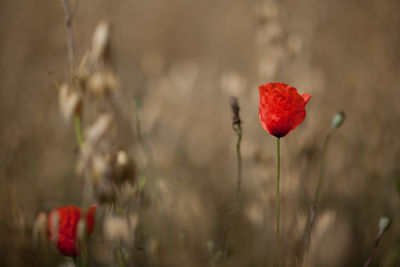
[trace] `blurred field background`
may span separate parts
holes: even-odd
[[[120,110],[118,121],[120,133],[116,146],[125,148],[136,161],[139,173],[145,173],[150,181],[146,186],[147,200],[139,212],[139,228],[145,232],[152,250],[135,252],[135,266],[209,266],[208,241],[218,242],[234,197],[236,182],[236,135],[232,130],[228,96],[238,96],[244,125],[242,146],[243,172],[241,210],[235,217],[230,234],[232,253],[230,259],[218,261],[218,266],[267,266],[275,254],[275,180],[276,154],[275,139],[264,131],[258,119],[258,85],[272,81],[286,82],[311,95],[305,122],[281,141],[281,199],[282,249],[286,266],[298,266],[296,259],[302,252],[302,237],[308,214],[308,208],[317,180],[320,148],[334,113],[340,109],[346,113],[346,122],[332,138],[326,159],[325,179],[310,251],[312,266],[361,266],[369,256],[378,230],[377,225],[380,215],[387,214],[393,218],[392,227],[383,238],[372,266],[400,266],[400,261],[391,262],[393,251],[400,243],[400,200],[394,181],[400,177],[400,89],[398,80],[400,71],[400,2],[393,0],[345,0],[333,1],[211,0],[85,1],[81,0],[73,21],[77,59],[81,58],[90,44],[94,28],[101,19],[112,23],[112,60],[122,85],[115,100]],[[59,1],[2,0],[0,4],[0,147],[0,266],[57,266],[65,261],[52,246],[34,248],[32,242],[32,226],[37,214],[61,205],[80,204],[82,193],[82,181],[75,171],[77,156],[73,125],[61,122],[57,101],[58,93],[51,83],[51,76],[64,81],[67,76],[66,38],[63,9]],[[97,266],[106,266],[110,256],[93,246],[91,252]],[[136,123],[138,113],[147,149],[138,143]],[[101,236],[101,222],[99,222],[96,234]],[[140,109],[135,104],[135,99],[140,100]]]

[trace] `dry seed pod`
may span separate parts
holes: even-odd
[[[47,215],[44,213],[40,213],[37,217],[34,224],[33,229],[33,241],[34,245],[37,245],[39,241],[41,243],[45,241],[47,236]]]
[[[108,56],[110,44],[110,36],[111,28],[109,23],[104,21],[101,21],[97,26],[94,32],[92,42],[92,48],[90,56],[90,62],[95,65],[102,59],[105,60]]]
[[[126,181],[134,182],[135,176],[134,168],[135,170],[134,164],[132,160],[126,152],[122,150],[121,150],[116,153],[115,157],[114,168],[114,174],[115,182],[118,183],[122,183]]]
[[[111,242],[120,242],[129,243],[130,239],[130,231],[128,222],[127,218],[120,216],[109,216],[105,218],[103,226],[104,235],[105,239]]]
[[[109,71],[97,71],[93,73],[90,77],[88,81],[88,86],[87,84],[89,94],[94,98],[103,98],[111,96],[116,90],[118,86],[118,81],[115,75],[112,71],[108,70]]]
[[[109,113],[102,113],[97,119],[86,131],[85,129],[85,139],[89,145],[94,145],[96,144],[104,138],[111,129],[112,128],[113,120],[113,116]]]
[[[69,86],[66,84],[62,84],[60,88],[59,89],[59,102],[60,112],[62,117],[65,121],[69,121],[74,114],[79,114],[81,109],[82,101],[80,95]]]

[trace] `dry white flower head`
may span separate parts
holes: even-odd
[[[97,26],[94,32],[92,42],[92,48],[90,56],[90,63],[96,65],[101,59],[105,59],[106,55],[108,52],[109,47],[110,43],[110,36],[111,28],[109,23],[104,21],[101,21]]]
[[[106,70],[108,71],[97,71],[93,73],[90,77],[88,81],[88,85],[87,85],[90,96],[94,97],[95,98],[102,98],[107,97],[113,94],[117,89],[119,84],[118,80],[115,75],[111,70]]]
[[[92,147],[97,145],[110,131],[112,127],[113,123],[113,115],[110,113],[102,113],[97,119],[89,128],[85,130],[85,141],[86,141],[88,145],[92,146]]]
[[[60,88],[59,89],[59,102],[60,112],[62,117],[65,121],[69,121],[73,115],[79,113],[81,108],[82,102],[82,100],[78,92],[74,91],[73,88],[66,84],[62,84]]]

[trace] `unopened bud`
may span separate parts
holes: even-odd
[[[389,229],[391,222],[391,221],[390,217],[386,216],[382,216],[379,221],[379,232],[382,233],[383,233]]]
[[[344,112],[340,111],[341,112],[337,112],[334,116],[332,120],[332,124],[331,125],[333,130],[335,130],[339,128],[344,122],[345,118],[345,116]]]

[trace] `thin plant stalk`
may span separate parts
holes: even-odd
[[[369,265],[374,257],[376,253],[379,243],[382,237],[384,232],[380,232],[377,237],[375,241],[374,246],[371,252],[370,256],[366,262],[365,261],[364,267],[370,266]]]
[[[74,42],[73,37],[72,22],[72,18],[73,14],[72,13],[69,5],[67,1],[68,0],[60,0],[63,6],[64,10],[64,15],[67,33],[67,42],[68,56],[69,76],[71,81],[73,80],[74,72]]]
[[[228,216],[228,221],[225,227],[223,235],[222,248],[222,252],[226,257],[228,254],[228,239],[229,229],[232,222],[232,218],[238,211],[240,207],[240,192],[242,180],[242,163],[241,152],[242,130],[242,122],[239,115],[239,111],[240,109],[237,98],[232,96],[230,100],[230,104],[232,111],[233,115],[232,122],[232,127],[235,132],[237,136],[236,148],[237,160],[237,176],[236,191],[234,203],[234,207]]]
[[[280,259],[280,191],[279,187],[280,181],[280,139],[278,136],[277,141],[277,176],[276,195],[276,221],[277,241],[277,249],[278,261],[278,265],[279,267]]]
[[[309,212],[309,220],[306,234],[305,239],[305,243],[303,259],[303,267],[307,267],[308,256],[308,252],[310,244],[312,231],[314,225],[317,209],[317,204],[322,186],[324,181],[325,157],[328,146],[329,141],[331,138],[334,130],[330,130],[324,139],[320,157],[320,162],[318,179],[317,184],[314,195],[314,197],[310,205]]]
[[[241,124],[239,124],[237,130],[237,137],[238,135],[236,147],[237,159],[237,179],[236,198],[236,207],[239,208],[240,188],[241,188],[242,176],[242,166],[241,151],[241,147],[242,133],[242,129]]]

